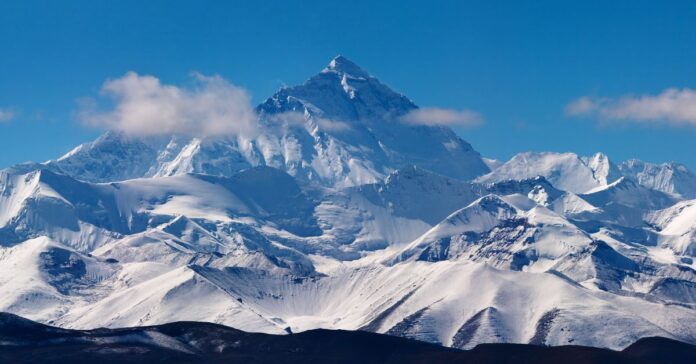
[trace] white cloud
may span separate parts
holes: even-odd
[[[187,89],[171,85],[162,84],[158,78],[151,76],[141,76],[134,72],[130,72],[119,78],[106,81],[102,86],[101,95],[112,101],[112,107],[107,110],[100,109],[94,100],[83,101],[78,115],[85,124],[95,127],[119,131],[133,135],[181,134],[193,136],[252,135],[257,132],[257,116],[251,103],[251,98],[245,90],[231,84],[218,76],[210,77],[194,73],[195,86]]]
[[[325,131],[330,132],[334,132],[350,130],[351,128],[350,124],[345,122],[328,119],[322,118],[318,118],[316,121],[319,128]]]
[[[296,111],[289,111],[276,114],[264,115],[265,120],[275,123],[284,124],[292,126],[302,126],[306,121],[304,113]]]
[[[565,107],[565,111],[566,115],[571,116],[580,116],[595,112],[598,106],[598,102],[589,97],[584,96],[577,99],[571,102]]]
[[[402,117],[401,120],[410,124],[436,126],[472,126],[480,124],[483,120],[480,114],[469,110],[456,110],[440,108],[419,108],[410,112]]]
[[[0,122],[6,122],[12,120],[15,116],[15,112],[10,109],[4,108],[0,108]]]
[[[656,95],[626,96],[617,99],[582,97],[573,101],[566,106],[566,114],[570,116],[591,116],[595,115],[604,120],[618,120],[632,122],[659,122],[686,125],[696,125],[696,91],[686,88],[682,89],[670,88]]]

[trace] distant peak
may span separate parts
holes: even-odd
[[[362,69],[356,64],[341,55],[339,55],[331,60],[327,66],[322,72],[324,73],[333,72],[350,76],[355,77],[359,77],[366,78],[370,76],[367,72]]]
[[[599,160],[604,160],[604,159],[608,160],[608,156],[605,154],[601,152],[596,152],[592,157],[592,159]]]

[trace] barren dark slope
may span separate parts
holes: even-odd
[[[665,338],[649,338],[640,340],[622,352],[596,348],[576,346],[547,347],[541,346],[509,344],[486,344],[469,351],[462,351],[396,337],[365,332],[318,330],[283,336],[249,333],[210,323],[180,322],[156,326],[118,329],[68,330],[47,326],[10,314],[0,313],[0,362],[5,363],[248,363],[514,363],[565,363],[696,363],[696,347]]]

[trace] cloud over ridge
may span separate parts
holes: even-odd
[[[197,73],[193,74],[195,87],[187,88],[163,84],[157,77],[146,75],[142,76],[132,71],[119,78],[108,80],[101,87],[101,96],[111,102],[111,108],[100,108],[94,99],[83,100],[78,116],[84,124],[94,127],[119,131],[131,135],[142,136],[164,134],[179,134],[202,137],[232,135],[254,135],[257,131],[257,116],[251,103],[251,98],[247,91],[230,83],[218,76],[205,76]]]
[[[468,110],[457,110],[433,107],[422,107],[414,110],[401,117],[402,121],[407,123],[416,125],[439,126],[473,126],[481,124],[483,120],[482,116],[476,112]]]

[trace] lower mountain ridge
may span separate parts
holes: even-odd
[[[229,177],[190,174],[107,183],[87,183],[49,170],[7,171],[2,173],[0,203],[4,203],[0,220],[0,310],[66,328],[83,329],[153,325],[182,320],[215,322],[247,331],[280,334],[318,329],[373,331],[466,350],[482,343],[524,343],[595,346],[620,350],[643,337],[659,336],[696,343],[696,274],[690,240],[691,204],[626,180],[580,195],[558,189],[542,177],[485,184],[455,180],[414,166],[401,169],[379,183],[336,189],[301,185],[285,172],[269,167],[255,167]]]
[[[579,346],[563,346],[553,347],[512,344],[482,344],[470,350],[463,351],[391,336],[358,331],[313,330],[297,334],[285,335],[254,334],[215,324],[192,322],[178,322],[162,325],[131,328],[84,330],[67,330],[39,324],[11,314],[0,313],[0,361],[16,363],[150,363],[154,362],[179,363],[225,363],[234,362],[257,363],[433,363],[558,363],[609,364],[632,363],[641,364],[688,363],[696,361],[696,346],[669,339],[655,337],[642,339],[619,351]]]

